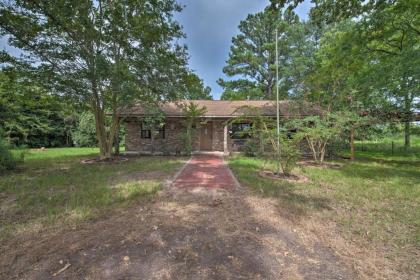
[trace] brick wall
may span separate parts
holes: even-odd
[[[147,153],[156,153],[169,154],[178,153],[182,151],[182,147],[183,143],[182,136],[184,129],[179,121],[180,120],[175,120],[167,119],[165,126],[165,139],[156,139],[155,133],[152,130],[152,138],[141,138],[141,119],[130,119],[126,121],[125,127],[126,131],[125,144],[126,151],[135,151]]]
[[[175,154],[184,151],[185,142],[182,138],[182,134],[185,134],[185,129],[179,119],[175,118],[166,120],[165,129],[165,139],[141,139],[141,119],[137,118],[126,119],[125,130],[126,128],[125,145],[126,151],[132,151],[144,153],[159,154]],[[224,152],[224,124],[227,120],[211,120],[212,124],[212,133],[213,137],[212,142],[212,150]],[[193,151],[200,151],[200,126],[198,126],[194,134],[193,145]],[[238,151],[238,145],[232,140],[228,137],[228,151]]]

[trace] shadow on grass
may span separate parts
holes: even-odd
[[[69,230],[54,234],[36,236],[36,241],[9,248],[0,258],[0,277],[6,279],[18,274],[20,278],[41,279],[51,278],[51,271],[58,271],[61,267],[59,259],[72,264],[61,276],[67,279],[153,279],[157,278],[172,279],[277,279],[283,275],[287,278],[312,279],[354,279],[355,275],[351,266],[344,262],[326,245],[308,242],[300,237],[289,228],[265,219],[264,205],[250,203],[245,195],[238,193],[221,193],[219,197],[224,202],[217,207],[208,205],[213,194],[190,194],[180,191],[160,197],[158,203],[142,205],[135,205],[121,213],[115,213],[81,226],[82,230]],[[40,269],[26,269],[33,266]],[[314,266],[314,262],[321,264]]]
[[[157,157],[143,157],[131,158],[126,162],[111,164],[81,164],[80,160],[87,155],[81,156],[66,156],[55,159],[38,160],[27,163],[26,167],[19,172],[12,172],[0,177],[0,203],[2,207],[0,214],[0,237],[3,233],[1,228],[16,227],[28,227],[32,224],[41,225],[59,220],[65,223],[73,224],[103,210],[111,206],[133,202],[140,198],[146,198],[154,195],[161,187],[166,178],[172,176],[185,160],[181,158]],[[153,177],[147,175],[156,170],[160,170],[159,174]]]
[[[420,168],[420,156],[418,159],[414,160],[407,160],[402,158],[402,159],[397,158],[395,159],[391,156],[387,158],[372,157],[360,156],[361,157],[357,157],[357,161],[368,162],[374,162],[382,164],[397,165],[395,166],[402,165],[406,165],[419,166]]]
[[[305,188],[311,188],[312,186],[307,184],[303,185],[294,184],[283,180],[274,180],[260,177],[258,174],[263,165],[263,161],[253,158],[238,157],[233,159],[230,163],[230,166],[241,184],[259,192],[264,196],[277,198],[279,203],[280,214],[285,217],[292,220],[301,218],[307,215],[314,210],[318,211],[323,210],[330,210],[330,201],[328,198],[305,192]]]
[[[386,180],[394,178],[403,180],[414,184],[420,182],[420,170],[416,167],[420,165],[412,163],[409,166],[405,163],[391,161],[387,161],[370,159],[364,159],[362,160],[358,160],[350,164],[339,170],[341,174],[347,177],[358,177],[366,179],[381,180]],[[373,163],[379,163],[377,164],[371,164]]]

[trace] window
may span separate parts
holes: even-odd
[[[154,135],[156,135],[155,138],[158,139],[165,139],[165,127],[164,125],[156,128],[157,134]]]
[[[144,139],[151,139],[152,135],[152,133],[151,126],[147,124],[143,123],[141,125],[141,138]],[[153,130],[157,133],[154,134],[154,139],[165,139],[165,126],[158,126]]]
[[[251,125],[250,123],[233,123],[231,127],[230,136],[233,139],[244,139],[249,138],[251,137],[250,133]]]
[[[151,137],[151,131],[150,126],[144,123],[142,123],[141,126],[141,138],[144,139],[150,139]]]

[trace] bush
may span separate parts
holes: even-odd
[[[257,156],[258,152],[258,145],[254,139],[247,139],[243,147],[243,151],[246,156],[251,157]]]
[[[282,171],[284,175],[289,176],[294,168],[297,166],[297,162],[300,157],[301,153],[299,147],[299,143],[300,139],[298,139],[291,137],[283,137],[285,136],[281,137],[280,151],[279,160]]]
[[[83,112],[80,116],[77,126],[74,132],[73,133],[73,141],[75,146],[80,147],[92,147],[97,146],[96,132],[95,121],[93,114],[89,112]]]
[[[18,163],[23,160],[23,152],[21,155],[21,159],[16,158],[12,153],[9,146],[6,142],[1,136],[0,138],[0,172],[2,172],[5,170],[10,170],[15,169]]]

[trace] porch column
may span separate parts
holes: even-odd
[[[226,156],[229,152],[228,147],[228,128],[227,124],[224,124],[224,139],[223,141],[224,153]]]

